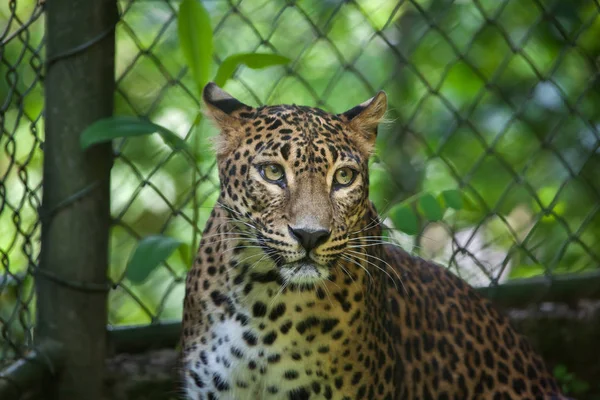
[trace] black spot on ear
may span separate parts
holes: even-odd
[[[247,108],[247,106],[240,102],[235,99],[227,99],[223,100],[219,100],[212,103],[212,105],[218,108],[222,111],[227,114],[229,114],[233,112],[242,108]]]
[[[252,108],[239,101],[213,83],[212,81],[203,88],[203,100],[207,103],[226,114],[230,114],[235,111],[243,108],[250,110]]]
[[[359,106],[356,106],[351,109],[344,112],[344,115],[350,120],[352,119],[361,113],[365,108],[365,107],[361,105],[357,105]]]

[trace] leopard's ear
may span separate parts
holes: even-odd
[[[223,90],[213,82],[209,82],[204,88],[202,97],[209,115],[213,119],[220,124],[221,121],[225,121],[231,118],[238,119],[240,111],[249,111],[253,108],[236,99],[228,93]]]
[[[348,125],[350,129],[360,135],[360,139],[365,141],[368,145],[373,146],[376,138],[378,125],[381,121],[387,109],[387,96],[384,91],[380,91],[372,98],[358,105],[339,115]]]
[[[205,107],[204,111],[216,124],[220,131],[220,135],[216,138],[215,149],[218,155],[226,153],[233,148],[237,147],[241,139],[242,131],[241,126],[245,119],[245,114],[251,115],[255,109],[241,102],[223,90],[212,81],[204,87],[202,96]]]

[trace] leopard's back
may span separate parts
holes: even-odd
[[[557,383],[539,355],[534,351],[525,337],[514,330],[507,317],[496,310],[492,303],[461,279],[441,266],[409,254],[398,247],[389,244],[384,247],[384,261],[397,270],[402,280],[400,291],[393,287],[388,288],[389,302],[390,328],[397,339],[396,346],[397,355],[403,364],[403,398],[500,398],[561,398]]]

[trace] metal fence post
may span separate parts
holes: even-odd
[[[42,222],[42,245],[40,265],[37,276],[37,329],[35,335],[36,345],[41,346],[47,340],[63,343],[64,367],[55,382],[54,399],[101,399],[106,348],[108,237],[110,220],[109,195],[109,182],[111,163],[111,148],[109,144],[97,146],[87,151],[80,150],[79,138],[82,131],[94,121],[112,115],[114,90],[114,55],[115,49],[114,28],[117,21],[117,9],[115,0],[55,0],[47,2],[47,55],[45,89],[46,136],[45,141],[43,206],[40,215]]]

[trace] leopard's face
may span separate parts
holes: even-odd
[[[217,141],[217,155],[222,194],[219,200],[243,238],[242,244],[263,254],[263,265],[276,271],[285,282],[302,283],[314,283],[329,276],[329,271],[340,260],[349,259],[348,252],[352,252],[352,237],[357,234],[358,224],[369,206],[368,193],[368,160],[375,138],[377,125],[386,109],[386,96],[382,92],[372,99],[342,114],[333,115],[318,109],[300,106],[278,106],[251,108],[234,99],[215,85],[209,84],[204,91],[204,99],[210,114],[222,130]]]

